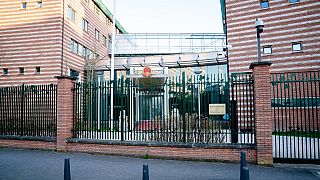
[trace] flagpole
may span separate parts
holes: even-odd
[[[111,65],[110,79],[111,81],[111,105],[110,103],[111,109],[111,121],[110,128],[113,129],[114,115],[114,68],[115,50],[115,42],[116,24],[116,0],[113,0],[113,16],[112,21],[113,19],[112,37],[111,45],[112,45]]]

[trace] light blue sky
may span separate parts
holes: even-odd
[[[204,33],[223,33],[220,6],[220,0],[117,0],[117,19],[128,33]],[[112,4],[114,0],[103,0],[112,13],[113,8]]]

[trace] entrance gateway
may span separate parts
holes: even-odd
[[[155,119],[163,121],[168,115],[169,108],[169,96],[168,87],[166,84],[168,77],[168,67],[154,67],[147,66],[143,67],[130,67],[130,73],[127,78],[131,79],[135,86],[130,89],[130,96],[129,105],[130,113],[129,117],[130,127],[134,126],[133,122],[138,122],[138,129],[143,130],[148,130],[148,128],[155,128],[152,126],[158,126],[160,125],[155,123]],[[134,116],[133,112],[137,112]]]

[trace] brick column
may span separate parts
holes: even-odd
[[[57,98],[57,150],[60,151],[67,151],[67,146],[66,139],[70,138],[72,137],[73,119],[73,92],[72,94],[73,82],[75,80],[68,76],[57,76],[58,81]]]
[[[273,165],[272,146],[272,127],[273,121],[272,117],[271,100],[271,93],[270,72],[270,68],[271,62],[255,62],[250,65],[250,70],[251,68],[253,72],[254,84],[254,91],[255,111],[256,133],[257,158],[257,163],[263,165]]]

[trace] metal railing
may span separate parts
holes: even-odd
[[[130,34],[117,34],[115,38],[115,47],[116,45],[115,54],[118,56],[122,56],[131,55],[129,56],[138,55],[154,55],[186,53],[194,53],[218,51],[223,51],[226,45],[225,38],[225,34],[213,33],[134,33]]]
[[[48,85],[25,85],[13,87],[0,87],[0,135],[22,136],[43,137],[56,137],[57,121],[57,105],[56,107],[57,101],[56,102],[57,92],[57,85],[52,84]]]
[[[311,72],[301,72],[283,73],[271,74],[272,92],[272,111],[274,120],[273,127],[273,157],[277,160],[296,160],[319,161],[320,147],[320,71],[315,71]]]
[[[205,75],[187,76],[184,75],[166,79],[162,78],[119,79],[112,84],[110,81],[98,83],[79,83],[75,84],[74,93],[74,121],[73,138],[128,141],[169,142],[178,143],[182,142],[187,143],[227,143],[254,144],[255,139],[254,121],[242,116],[238,119],[234,119],[237,109],[230,108],[230,93],[234,92],[229,90],[231,86],[226,75]],[[209,104],[225,104],[225,113],[218,115],[209,115]],[[114,110],[114,121],[110,122],[110,94],[111,88],[114,88],[115,95]],[[234,85],[238,87],[245,87],[247,83],[252,83],[249,81]],[[237,103],[241,98],[234,97],[233,101]],[[236,106],[241,109],[242,103]],[[238,82],[243,81],[239,79]]]

